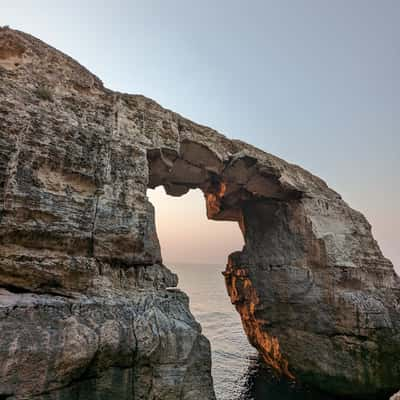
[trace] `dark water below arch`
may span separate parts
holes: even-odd
[[[225,289],[224,279],[221,273],[224,267],[220,265],[214,265],[171,263],[167,263],[168,267],[179,275],[179,287],[189,295],[191,311],[202,326],[203,332],[211,342],[213,367],[212,371],[216,393],[218,400],[341,400],[336,398],[294,385],[286,381],[279,380],[259,362],[257,354],[254,348],[250,346],[243,331],[239,315],[231,304]]]

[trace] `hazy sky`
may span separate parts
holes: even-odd
[[[75,1],[28,1],[15,0],[0,3],[0,23],[32,33],[78,60],[101,78],[109,88],[126,92],[141,93],[198,122],[216,128],[230,137],[239,138],[295,163],[300,164],[323,178],[355,208],[365,213],[374,227],[374,232],[386,255],[400,268],[400,178],[400,1],[378,0],[253,1],[217,0]],[[179,261],[188,256],[194,261],[224,262],[227,252],[236,248],[239,241],[236,226],[226,223],[207,222],[200,194],[194,192],[185,197],[161,202],[162,196],[158,193],[151,195],[156,207],[164,258]]]

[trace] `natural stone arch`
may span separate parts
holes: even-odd
[[[391,263],[382,255],[365,218],[351,208],[320,179],[301,168],[237,140],[230,140],[216,131],[190,121],[143,96],[118,93],[104,87],[101,80],[67,56],[24,33],[0,27],[0,77],[0,397],[20,399],[34,397],[42,400],[117,397],[133,400],[215,399],[212,386],[209,345],[189,310],[188,296],[174,288],[177,278],[162,264],[151,205],[146,196],[147,187],[165,184],[171,194],[181,194],[190,187],[200,187],[206,194],[209,217],[239,221],[245,240],[244,250],[229,257],[226,278],[230,295],[240,313],[250,340],[273,367],[328,391],[363,398],[379,398],[398,389],[400,374],[400,283]]]
[[[245,243],[243,250],[229,255],[225,276],[228,293],[241,316],[244,328],[250,342],[258,349],[266,363],[290,378],[297,378],[327,391],[364,398],[384,396],[393,391],[397,384],[399,342],[386,339],[388,332],[398,329],[399,320],[393,313],[396,307],[399,281],[390,262],[384,258],[371,234],[371,227],[361,214],[348,207],[338,194],[328,188],[324,182],[296,166],[288,166],[289,173],[270,163],[248,148],[224,158],[204,143],[183,138],[178,150],[163,147],[148,150],[149,176],[149,188],[164,185],[167,194],[180,197],[190,189],[199,188],[204,192],[208,219],[238,221]],[[293,186],[290,175],[295,175],[297,181]]]

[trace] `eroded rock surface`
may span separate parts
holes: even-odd
[[[168,119],[173,114],[162,110],[152,102],[140,96],[126,96],[106,90],[98,79],[69,58],[28,35],[3,28],[0,37],[0,399],[84,400],[215,399],[211,376],[210,346],[190,312],[188,297],[176,289],[177,279],[162,263],[154,223],[154,211],[146,196],[148,180],[147,149],[157,139],[145,114],[147,108],[154,108]]]
[[[163,185],[168,193],[178,197],[194,187],[204,190],[208,218],[238,221],[245,239],[245,249],[230,256],[225,274],[228,292],[240,315],[248,338],[267,362],[279,372],[330,392],[362,398],[386,398],[398,388],[400,380],[400,282],[390,262],[384,258],[364,217],[350,207],[320,179],[305,170],[239,141],[230,140],[213,130],[191,122],[144,97],[111,92],[98,79],[74,61],[29,35],[7,29],[0,30],[0,201],[0,313],[0,398],[22,399],[34,395],[42,399],[213,399],[209,346],[189,311],[187,297],[175,289],[176,277],[163,265],[154,225],[154,211],[146,196],[146,188]]]

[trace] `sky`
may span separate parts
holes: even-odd
[[[243,140],[301,166],[320,176],[352,206],[365,214],[373,226],[373,231],[384,253],[400,268],[400,178],[400,0],[296,0],[248,0],[208,0],[84,1],[14,0],[0,3],[0,25],[7,25],[31,33],[73,57],[101,78],[107,87],[119,91],[142,94],[199,123],[213,127],[230,137]],[[158,229],[165,260],[224,263],[229,252],[241,247],[240,233],[235,224],[207,221],[202,194],[195,190],[178,199],[164,196],[161,189],[148,194],[156,208]]]

